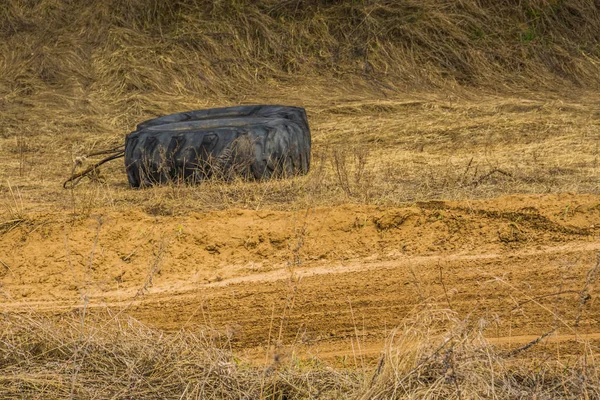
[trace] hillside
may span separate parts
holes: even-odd
[[[39,101],[54,108],[69,110],[72,119],[99,114],[122,122],[163,111],[175,97],[199,103],[225,99],[237,99],[278,86],[300,86],[333,79],[337,86],[363,86],[382,92],[447,88],[458,85],[494,89],[509,87],[539,90],[576,87],[597,88],[600,81],[600,11],[597,2],[582,0],[484,1],[403,0],[325,1],[199,1],[109,0],[101,2],[42,0],[6,0],[0,11],[0,109],[6,114],[9,105],[37,106]]]

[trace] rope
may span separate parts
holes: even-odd
[[[63,189],[71,189],[78,185],[81,179],[97,169],[101,165],[112,160],[119,158],[124,156],[125,151],[124,146],[120,146],[112,149],[100,151],[100,152],[93,153],[87,156],[92,156],[104,154],[112,154],[83,171],[78,173],[74,173],[77,164],[74,165],[73,170],[72,176],[63,183]],[[67,185],[71,182],[70,186]]]

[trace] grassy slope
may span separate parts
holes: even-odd
[[[37,108],[43,103],[68,121],[58,121],[88,128],[98,113],[111,122],[128,122],[141,116],[167,111],[169,100],[237,98],[259,90],[256,86],[297,85],[313,79],[334,78],[343,86],[354,80],[362,81],[379,90],[449,87],[458,84],[496,89],[505,86],[550,89],[562,87],[597,87],[600,82],[600,12],[596,2],[581,0],[557,1],[445,1],[441,0],[303,1],[199,1],[109,0],[98,3],[51,0],[7,0],[0,11],[0,109],[4,114],[19,105]],[[27,124],[27,119],[12,115],[17,122]]]

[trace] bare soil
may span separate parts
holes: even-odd
[[[209,326],[229,338],[236,349],[254,360],[274,350],[343,361],[356,354],[377,356],[392,328],[400,324],[408,313],[427,304],[457,310],[462,317],[485,319],[488,338],[502,345],[522,345],[557,327],[549,342],[562,340],[578,346],[576,338],[586,338],[597,344],[600,333],[600,315],[594,287],[596,254],[600,249],[600,195],[559,195],[511,195],[487,200],[418,202],[401,207],[354,205],[300,209],[296,211],[258,211],[235,209],[178,216],[153,216],[135,209],[123,213],[101,208],[87,218],[73,220],[69,213],[37,215],[8,227],[0,237],[1,312],[47,313],[59,316],[71,313],[127,313],[154,327],[171,331]]]

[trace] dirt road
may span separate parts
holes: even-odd
[[[354,205],[289,212],[233,210],[175,217],[155,217],[136,211],[101,210],[83,219],[72,220],[67,214],[36,215],[4,229],[0,239],[0,274],[3,312],[80,313],[82,309],[101,315],[118,312],[128,313],[149,325],[171,331],[208,326],[230,341],[237,350],[255,356],[268,347],[294,348],[297,352],[331,358],[361,353],[378,354],[389,331],[403,322],[406,316],[428,307],[447,308],[473,320],[482,319],[486,325],[486,336],[505,346],[526,343],[557,327],[550,340],[571,342],[575,347],[583,337],[597,343],[600,333],[600,312],[596,298],[596,255],[600,248],[600,195],[507,196],[492,200],[418,203],[399,208]]]

